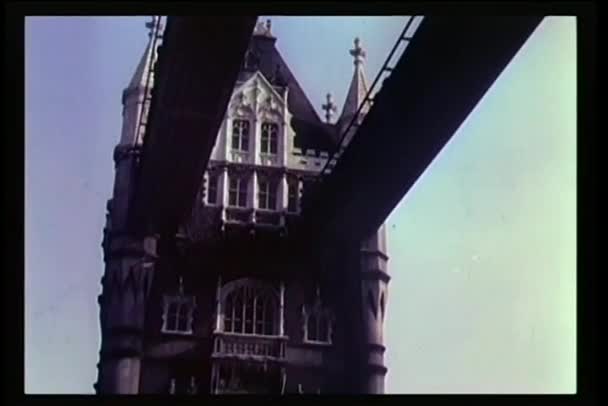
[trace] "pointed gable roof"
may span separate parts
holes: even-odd
[[[255,65],[248,68],[259,70],[265,78],[275,85],[279,85],[274,79],[280,76],[280,82],[288,88],[287,102],[289,111],[292,116],[291,124],[296,134],[295,141],[295,147],[303,149],[330,150],[334,144],[332,137],[326,125],[321,120],[313,106],[275,46],[276,39],[270,32],[270,24],[266,21],[266,30],[259,23],[254,31],[247,53],[254,56],[252,60]]]

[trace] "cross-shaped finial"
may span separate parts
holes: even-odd
[[[146,22],[145,25],[148,30],[149,30],[148,35],[150,39],[156,29],[158,30],[156,36],[156,38],[161,38],[162,34],[161,36],[162,25],[160,22],[160,18],[156,16],[152,16],[150,21]]]
[[[358,37],[354,39],[354,49],[350,49],[350,53],[354,58],[354,64],[357,65],[363,62],[364,58],[366,57],[366,53],[364,49],[360,46],[360,41]]]
[[[333,102],[331,93],[327,93],[326,98],[326,104],[322,104],[322,108],[325,112],[325,117],[327,122],[329,123],[331,122],[331,118],[333,114],[337,110],[336,106]]]

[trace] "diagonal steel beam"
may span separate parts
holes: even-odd
[[[324,178],[303,209],[301,219],[301,236],[328,244],[334,239],[363,239],[377,229],[452,136],[542,20],[541,16],[513,17],[430,17],[423,20],[408,48],[375,98],[375,102],[353,139],[330,174]]]
[[[169,17],[159,53],[155,76],[155,83],[137,182],[137,189],[129,213],[132,229],[141,232],[173,232],[184,217],[191,209],[213,146],[257,18],[256,16],[207,16],[203,17]]]

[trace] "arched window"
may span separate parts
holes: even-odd
[[[278,146],[278,125],[274,123],[264,122],[261,127],[261,153],[270,154],[277,154]]]
[[[223,331],[229,333],[263,335],[270,336],[279,334],[279,323],[278,296],[273,289],[258,282],[245,279],[243,279],[226,284],[222,289],[222,299]]]
[[[237,119],[233,120],[232,133],[232,149],[234,150],[247,152],[249,149],[249,136],[250,128],[249,121],[245,120]]]
[[[195,296],[185,295],[183,289],[183,280],[180,278],[179,292],[174,295],[164,295],[163,312],[163,323],[161,331],[165,333],[188,334],[192,334],[193,315],[196,305]]]
[[[317,289],[317,296],[314,304],[310,306],[304,305],[302,308],[302,313],[304,325],[304,342],[316,343],[331,344],[332,340],[333,326],[333,316],[330,310],[324,307],[321,302],[319,292]]]
[[[313,312],[307,315],[306,320],[305,336],[304,340],[308,342],[327,343],[332,343],[331,330],[331,317],[325,312]]]

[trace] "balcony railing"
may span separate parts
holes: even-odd
[[[255,209],[229,206],[224,208],[224,217],[226,223],[241,224],[254,224],[262,226],[273,227],[277,228],[285,226],[285,212],[262,209]]]
[[[255,210],[255,220],[256,224],[264,225],[269,226],[274,226],[278,227],[284,225],[284,215],[282,212],[266,210]]]
[[[275,336],[247,335],[230,333],[216,332],[214,340],[213,355],[214,358],[233,358],[248,359],[262,361],[281,361],[285,359],[285,349],[287,337]]]
[[[260,153],[259,157],[260,159],[260,164],[264,166],[278,166],[280,162],[279,161],[279,156],[276,154]]]
[[[248,223],[252,222],[253,210],[248,208],[234,207],[227,207],[223,210],[225,210],[225,218],[226,222],[231,223]]]
[[[250,163],[250,155],[248,151],[231,150],[231,161],[235,163]]]

